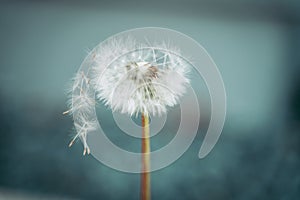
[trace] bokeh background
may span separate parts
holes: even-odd
[[[152,173],[152,199],[250,200],[254,199],[295,200],[300,198],[300,83],[299,79],[300,61],[300,2],[295,0],[275,1],[248,0],[210,1],[184,0],[120,1],[42,1],[28,0],[18,1],[12,0],[0,2],[0,199],[82,199],[86,200],[99,199],[139,199],[139,175],[118,172],[105,166],[90,156],[82,156],[82,146],[79,141],[71,148],[67,147],[73,133],[71,117],[61,115],[66,109],[66,88],[89,50],[111,35],[132,28],[150,26],[156,26],[174,29],[190,36],[204,46],[220,69],[227,90],[228,108],[226,123],[219,141],[211,153],[205,159],[199,160],[197,155],[208,124],[210,106],[207,94],[199,77],[192,79],[192,86],[198,90],[202,113],[199,133],[193,144],[183,156],[169,167]],[[100,108],[101,122],[107,128],[107,132],[112,132],[111,139],[124,148],[135,149],[140,144],[117,135],[122,133],[115,125],[109,110]],[[159,147],[171,140],[176,128],[176,113],[180,111],[177,106],[172,112],[163,131],[152,142],[153,147]]]

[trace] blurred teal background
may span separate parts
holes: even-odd
[[[67,146],[72,134],[72,119],[61,114],[66,108],[66,88],[89,50],[108,37],[119,32],[136,27],[155,26],[169,28],[185,33],[200,43],[209,53],[219,68],[224,80],[228,99],[228,111],[224,130],[219,141],[211,153],[205,159],[199,160],[197,156],[209,119],[209,105],[207,93],[196,77],[192,81],[193,87],[204,93],[199,96],[203,119],[197,139],[185,154],[168,168],[152,173],[152,199],[250,200],[254,199],[291,200],[300,198],[300,86],[299,76],[300,59],[300,4],[296,0],[280,1],[239,0],[221,1],[174,0],[132,1],[18,1],[5,1],[0,4],[0,133],[0,199],[139,199],[139,175],[118,172],[103,165],[91,156],[82,157],[82,144],[77,143],[70,150]],[[112,117],[109,110],[104,113],[109,117],[103,123],[115,133]],[[175,123],[177,119],[170,117],[167,124],[169,132],[176,131]],[[164,140],[153,139],[152,145],[158,145],[171,139],[170,133],[166,133]],[[119,145],[127,146],[126,140],[122,140]]]

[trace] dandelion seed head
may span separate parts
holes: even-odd
[[[70,110],[64,112],[73,114],[74,123],[77,133],[70,144],[71,146],[76,138],[80,138],[84,146],[84,154],[91,152],[90,151],[86,142],[87,134],[97,128],[97,123],[88,119],[94,108],[96,101],[102,101],[107,106],[111,108],[113,112],[117,111],[122,113],[126,113],[132,116],[141,113],[154,116],[163,114],[167,112],[167,107],[171,107],[177,104],[180,98],[184,94],[189,81],[187,75],[189,71],[189,64],[181,57],[180,50],[166,43],[158,44],[151,44],[147,43],[141,44],[137,44],[135,40],[131,38],[112,38],[98,46],[93,50],[85,60],[85,64],[89,66],[88,71],[79,71],[73,79],[72,96],[69,102]]]
[[[97,75],[93,82],[96,92],[97,98],[102,101],[114,111],[118,111],[122,113],[127,113],[130,115],[136,115],[141,112],[154,116],[164,114],[167,110],[167,106],[173,106],[177,104],[180,97],[184,94],[186,86],[189,82],[187,76],[189,65],[180,55],[179,49],[169,47],[165,44],[155,45],[144,44],[139,46],[135,44],[134,40],[128,40],[132,43],[127,46],[120,42],[114,42],[121,45],[117,48],[119,52],[113,52],[117,55],[111,62],[104,67],[103,64],[95,65],[94,70]],[[125,46],[126,50],[122,49]]]

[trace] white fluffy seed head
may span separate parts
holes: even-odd
[[[131,115],[137,114],[142,112],[153,116],[162,114],[167,112],[167,106],[173,106],[178,103],[179,98],[184,94],[186,86],[189,82],[187,75],[189,64],[180,56],[180,52],[163,44],[154,46],[145,45],[136,45],[133,40],[114,42],[119,44],[118,48],[110,50],[116,56],[109,62],[99,54],[97,64],[92,68],[96,75],[93,80],[93,84],[97,95],[97,98],[101,100],[114,111],[118,111],[122,113],[127,113]],[[126,45],[129,41],[130,45]]]
[[[162,114],[167,112],[167,107],[171,107],[177,104],[180,97],[184,94],[189,81],[187,77],[189,70],[189,64],[182,58],[179,50],[169,45],[163,44],[154,45],[146,44],[137,44],[133,39],[127,38],[116,38],[108,40],[97,47],[91,52],[84,62],[88,66],[88,70],[80,70],[74,78],[72,90],[72,96],[69,102],[70,110],[65,113],[72,113],[77,134],[69,145],[72,145],[74,140],[79,137],[82,141],[84,145],[84,154],[90,152],[86,141],[87,133],[97,129],[97,123],[89,120],[89,117],[93,111],[95,103],[95,93],[96,99],[102,101],[114,111],[135,115],[142,113],[153,116]]]

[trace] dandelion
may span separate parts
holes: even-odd
[[[73,96],[69,103],[70,109],[64,113],[73,114],[74,123],[77,133],[69,145],[71,146],[77,138],[80,138],[84,146],[84,155],[91,153],[86,140],[87,136],[90,131],[96,130],[98,124],[89,120],[89,115],[91,111],[91,105],[95,105],[95,101],[101,101],[115,112],[127,113],[131,116],[138,116],[140,113],[142,117],[142,150],[141,199],[145,200],[150,198],[150,150],[149,117],[159,116],[166,113],[168,108],[177,104],[180,98],[184,93],[189,82],[187,75],[189,71],[189,66],[181,56],[180,51],[172,46],[165,43],[161,44],[151,44],[147,43],[141,44],[136,43],[134,39],[130,38],[112,38],[92,51],[89,71],[84,73],[80,71],[76,74],[72,88]],[[95,95],[89,95],[92,91]],[[95,98],[90,97],[95,96]]]

